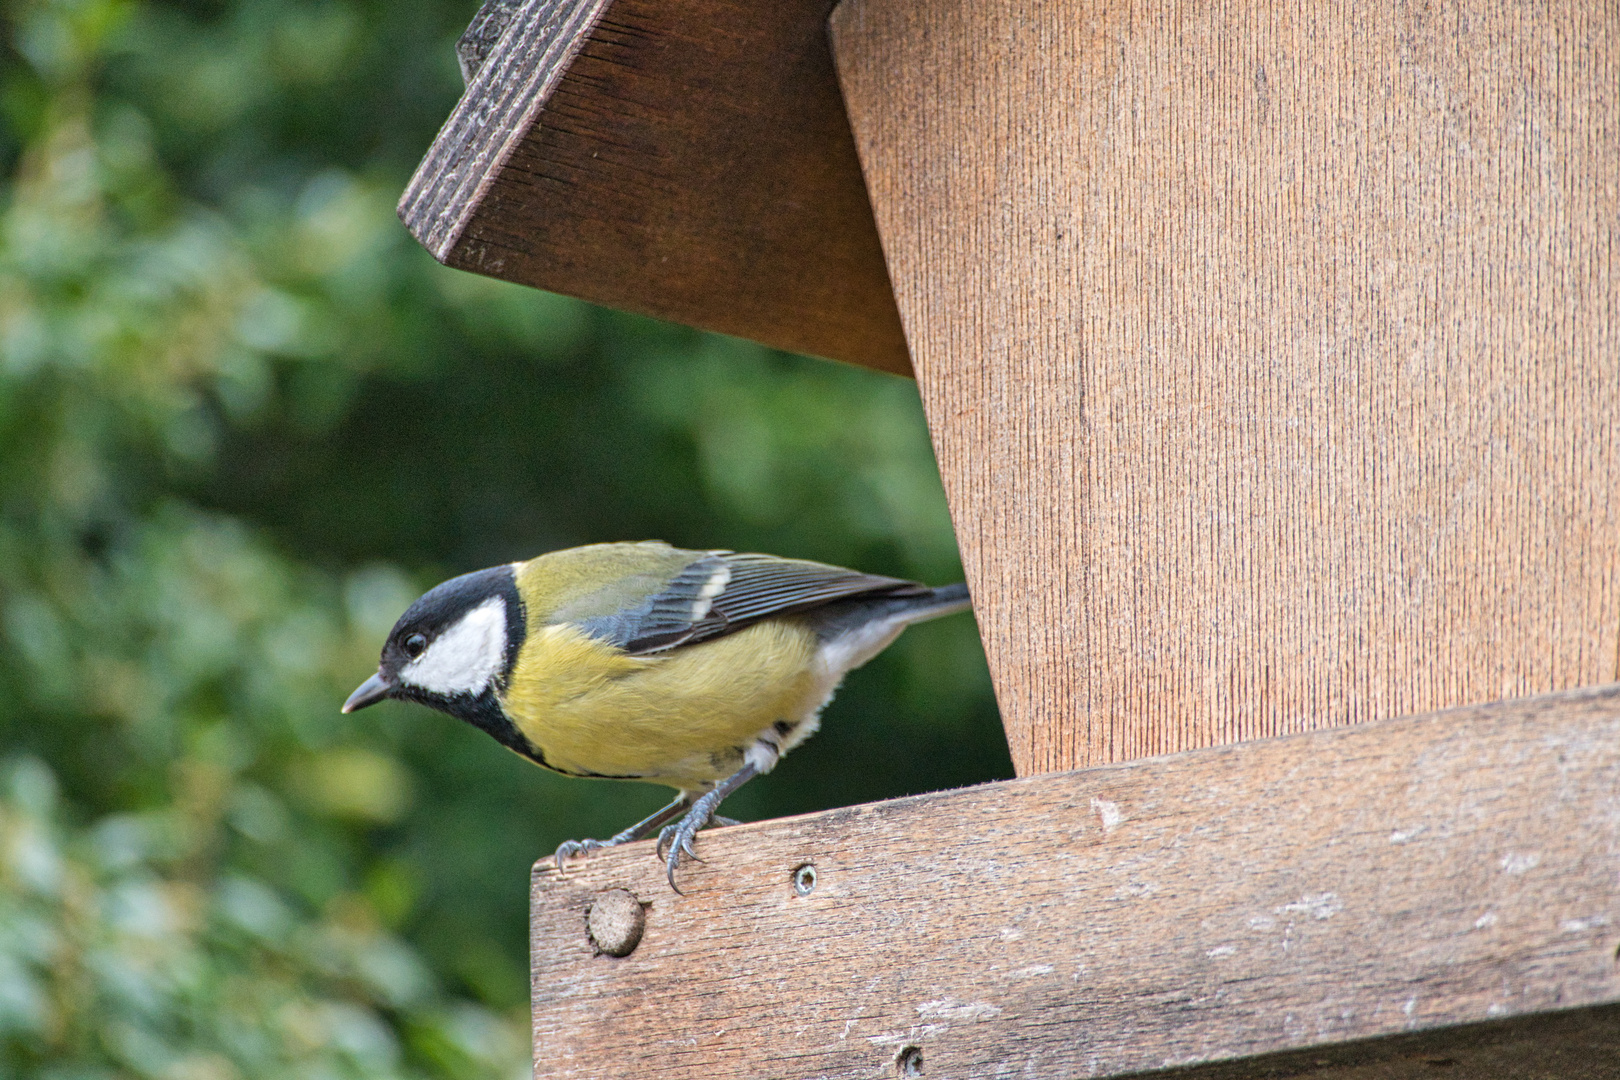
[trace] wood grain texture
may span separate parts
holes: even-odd
[[[523,0],[485,0],[455,46],[464,85],[470,85],[483,63],[522,6]]]
[[[421,243],[448,265],[759,341],[782,348],[909,374],[909,358],[826,44],[825,23],[832,0],[802,0],[764,5],[735,0],[524,0],[492,47],[483,38],[465,43],[470,85],[401,199],[400,216]]]
[[[1612,686],[1058,774],[706,832],[697,841],[704,863],[682,867],[683,898],[670,892],[648,842],[598,853],[560,877],[547,861],[536,866],[531,900],[536,1077],[893,1077],[898,1054],[915,1046],[929,1078],[1113,1076],[1170,1066],[1199,1067],[1218,1077],[1309,1074],[1357,1079],[1425,1075],[1432,1059],[1451,1059],[1453,1076],[1581,1076],[1620,1076],[1620,893],[1620,687]],[[624,959],[595,954],[585,927],[593,898],[621,887],[647,905],[642,943]],[[815,890],[798,896],[793,871],[807,862],[817,867]]]
[[[1579,3],[1120,0],[1088,5],[1028,0],[845,0],[832,17],[834,51],[924,397],[1015,761],[1022,775],[1612,680],[1620,644],[1620,328],[1620,5]]]

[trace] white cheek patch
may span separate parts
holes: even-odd
[[[501,670],[506,652],[506,605],[501,597],[493,597],[467,614],[459,621],[438,635],[423,653],[400,671],[400,679],[423,689],[440,695],[477,694],[489,686]]]

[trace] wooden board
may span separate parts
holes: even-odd
[[[481,13],[459,53],[473,80],[401,199],[400,216],[422,244],[448,265],[759,341],[777,347],[908,374],[906,347],[826,45],[825,22],[832,0],[751,3],[741,0],[526,0],[509,14],[498,0]],[[489,34],[491,18],[511,20],[505,34]]]
[[[1222,1077],[1310,1074],[1357,1079],[1425,1075],[1500,1077],[1620,1077],[1620,773],[1620,687],[1613,686],[973,788],[710,832],[697,841],[703,864],[682,868],[683,897],[670,892],[649,842],[596,854],[562,878],[544,861],[534,871],[532,929],[536,1077],[860,1078],[905,1075],[898,1063],[911,1047],[929,1078],[1112,1076],[1178,1065]],[[594,953],[585,919],[594,898],[624,888],[646,905],[643,940],[623,959]],[[796,868],[814,864],[817,887],[803,897],[793,887]]]
[[[1559,0],[1529,5],[1473,0],[1398,5],[1368,0],[1140,0],[1079,4],[1024,0],[845,0],[832,16],[834,50],[938,452],[1015,762],[1022,775],[1614,680],[1620,632],[1620,4]]]

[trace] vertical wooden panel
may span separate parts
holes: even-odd
[[[1085,5],[1034,0],[845,0],[833,15],[834,54],[958,528],[1018,770],[1026,774],[1606,681],[1617,675],[1620,310],[1620,8],[1611,3],[1117,0]]]

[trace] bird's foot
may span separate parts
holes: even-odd
[[[665,859],[669,884],[675,892],[684,894],[675,883],[675,873],[683,852],[694,861],[703,862],[692,847],[692,841],[698,831],[710,823],[714,809],[720,801],[717,791],[711,791],[698,799],[689,812],[678,822],[664,827],[660,832],[656,850],[659,857]]]
[[[589,839],[563,842],[556,850],[554,860],[558,873],[562,872],[566,861],[586,856],[592,852],[617,846],[644,838],[661,826],[687,809],[691,804],[688,796],[684,792],[672,802],[650,816],[606,840]]]
[[[695,861],[702,861],[696,854],[691,843],[698,831],[714,822],[722,824],[737,824],[732,819],[720,818],[714,813],[723,800],[758,773],[753,764],[745,764],[743,768],[697,799],[680,821],[666,826],[660,831],[656,851],[660,858],[665,858],[669,884],[675,892],[682,893],[675,883],[675,873],[683,852]],[[668,856],[663,855],[667,847]]]
[[[565,862],[584,857],[595,851],[607,849],[634,840],[641,839],[644,834],[632,829],[607,840],[586,839],[566,841],[559,845],[554,855],[554,864],[559,872],[563,870]],[[658,853],[662,859],[664,848],[691,817],[690,813],[680,823],[665,826],[659,832]],[[693,827],[692,834],[702,828],[726,827],[741,824],[740,820],[711,813],[707,822]],[[687,836],[682,844],[685,852],[694,859],[701,861],[692,850],[690,842],[691,837]],[[718,805],[719,800],[715,800],[714,805]]]
[[[553,860],[558,871],[562,872],[566,861],[583,857],[592,852],[616,846],[617,837],[606,841],[591,839],[564,841],[556,850]]]
[[[702,829],[734,826],[744,823],[738,819],[713,814],[707,823],[695,827],[684,839],[682,846],[687,855],[697,861],[702,862],[700,858],[696,856],[690,845],[691,836]],[[673,838],[685,828],[686,823],[684,819],[681,823],[666,826],[660,831],[657,849],[658,857],[664,858],[664,849],[671,843]]]

